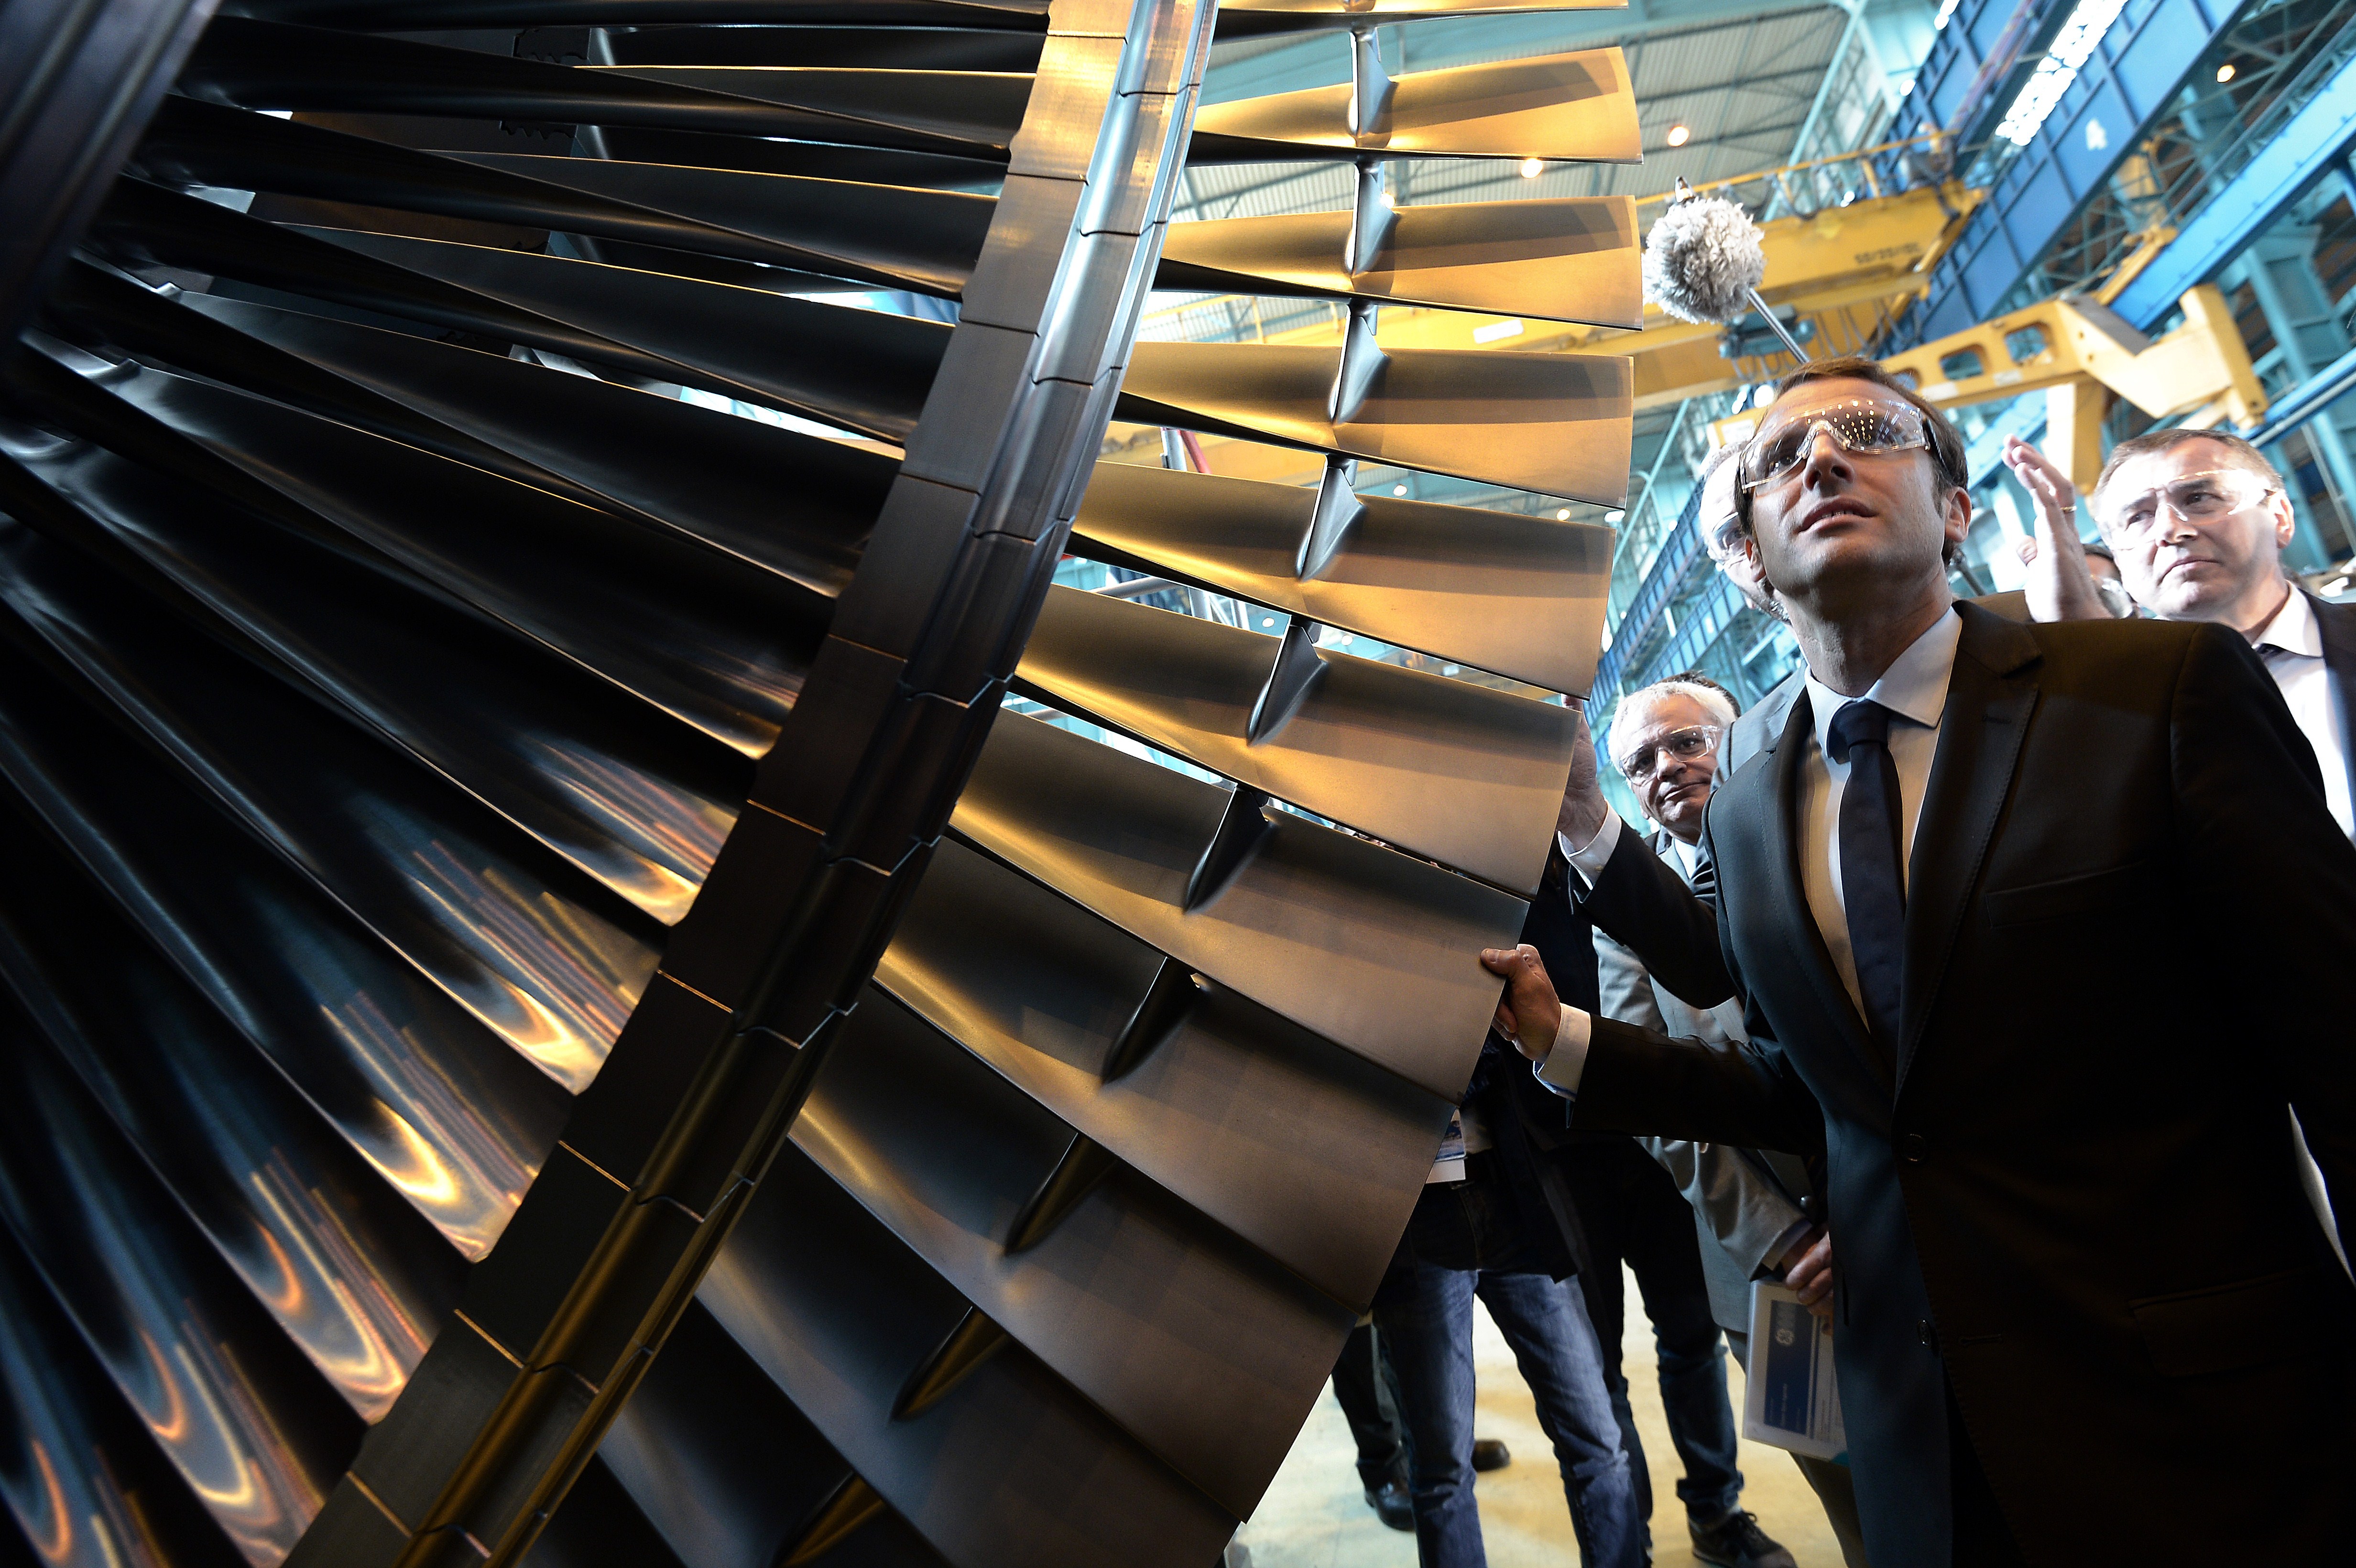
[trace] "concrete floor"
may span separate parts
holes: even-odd
[[[1240,1539],[1250,1550],[1252,1568],[1416,1568],[1414,1537],[1385,1528],[1365,1503],[1354,1467],[1355,1448],[1329,1387]],[[1480,1477],[1477,1490],[1487,1555],[1493,1568],[1564,1568],[1578,1558],[1559,1474],[1509,1350],[1483,1311],[1475,1313],[1478,1434],[1505,1440],[1515,1457],[1511,1467]],[[1638,1425],[1655,1479],[1655,1561],[1667,1568],[1695,1563],[1673,1487],[1679,1469],[1664,1422],[1654,1367],[1655,1346],[1632,1277],[1626,1286],[1630,1317],[1623,1350]],[[1785,1452],[1744,1441],[1740,1462],[1746,1484],[1743,1506],[1759,1516],[1762,1529],[1791,1550],[1802,1568],[1840,1568],[1840,1553],[1815,1496]],[[1742,1393],[1741,1372],[1729,1358],[1730,1392],[1739,1413]]]

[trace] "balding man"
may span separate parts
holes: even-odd
[[[2115,446],[2096,482],[2092,506],[2094,519],[2130,596],[2163,620],[2222,624],[2242,635],[2257,651],[2316,753],[2329,809],[2343,833],[2356,834],[2350,737],[2356,729],[2356,605],[2336,604],[2305,592],[2282,566],[2281,553],[2295,535],[2295,515],[2281,476],[2256,446],[2231,432],[2175,428],[2130,438]],[[2042,511],[2072,515],[2076,499],[2065,476],[2035,449],[2016,442],[2006,455]],[[2044,600],[2076,616],[2094,613],[2073,578],[2069,553],[2041,554],[2032,564]]]

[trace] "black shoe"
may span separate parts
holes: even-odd
[[[1386,1526],[1399,1531],[1413,1531],[1414,1519],[1408,1489],[1404,1479],[1394,1477],[1378,1487],[1365,1488],[1365,1499]]]
[[[1703,1562],[1725,1568],[1797,1568],[1790,1552],[1759,1530],[1755,1514],[1740,1510],[1715,1526],[1706,1527],[1688,1518],[1693,1553]]]
[[[1512,1462],[1509,1448],[1501,1439],[1475,1439],[1472,1453],[1472,1464],[1474,1471],[1484,1473],[1506,1467]]]

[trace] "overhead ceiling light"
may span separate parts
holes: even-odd
[[[1519,173],[1523,178],[1535,178],[1543,171],[1544,165],[1542,160],[1533,157],[1523,160],[1519,166]]]
[[[1666,135],[1667,144],[1672,147],[1678,147],[1687,144],[1691,134],[1689,128],[1681,123],[1671,127]]]
[[[2230,82],[2236,75],[2236,68],[2233,63],[2229,62],[2220,66],[2215,74],[2215,80],[2220,84]]]
[[[1625,514],[1622,510],[1614,509],[1606,512],[1603,519],[1606,524],[1617,525],[1624,519]]]
[[[1568,521],[1571,516],[1570,509],[1566,508],[1558,508],[1555,515],[1557,521]]]
[[[2028,145],[2119,16],[2126,0],[2079,0],[2045,57],[2010,104],[1995,133],[2019,146]],[[2107,145],[2107,137],[2089,136],[2090,147]]]
[[[1408,485],[1403,483],[1394,485],[1392,493],[1396,496],[1405,496],[1408,493]]]

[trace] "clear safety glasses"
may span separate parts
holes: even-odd
[[[1655,742],[1641,745],[1615,764],[1632,784],[1642,785],[1671,761],[1694,762],[1715,752],[1723,727],[1716,724],[1703,724],[1676,729]]]
[[[2158,526],[2164,512],[2171,512],[2190,524],[2219,518],[2259,501],[2276,488],[2259,475],[2247,469],[2222,469],[2180,475],[2163,485],[2136,493],[2106,498],[2096,516],[2104,532],[2133,539]]]
[[[1742,485],[1747,492],[1781,482],[1803,468],[1821,431],[1846,452],[1855,455],[1879,455],[1932,446],[1927,422],[1920,411],[1908,404],[1859,398],[1802,414],[1760,433],[1749,444],[1742,456]]]

